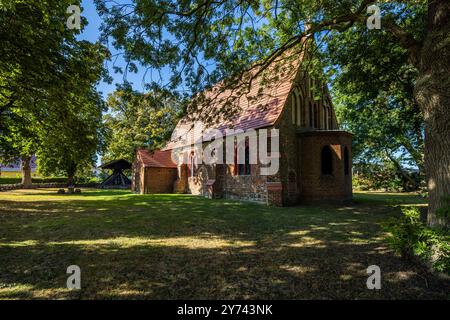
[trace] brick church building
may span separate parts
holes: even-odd
[[[205,92],[206,99],[195,108],[198,114],[214,114],[213,109],[234,111],[233,116],[225,118],[219,114],[209,121],[211,127],[225,133],[225,128],[248,130],[254,128],[259,138],[261,129],[278,129],[279,141],[279,169],[274,175],[261,175],[262,163],[249,164],[247,149],[244,163],[205,164],[196,162],[195,149],[189,150],[186,163],[178,164],[173,160],[173,153],[178,150],[184,150],[193,142],[185,137],[192,134],[195,117],[194,113],[189,114],[179,122],[171,138],[163,149],[152,152],[142,149],[137,151],[136,158],[133,164],[132,188],[134,192],[145,193],[186,193],[213,198],[226,198],[257,202],[272,205],[285,206],[316,201],[347,201],[352,199],[351,157],[351,145],[352,135],[339,129],[332,102],[326,86],[320,84],[308,77],[307,73],[302,71],[302,57],[294,55],[288,58],[278,57],[264,72],[250,71],[242,78],[243,86],[251,90],[228,89],[220,90],[220,84]],[[248,80],[253,84],[249,87]]]

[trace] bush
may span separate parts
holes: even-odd
[[[76,177],[75,180],[75,184],[97,184],[101,182],[101,179],[100,179],[96,177]]]
[[[0,180],[0,184],[16,184],[21,183],[21,178],[5,178],[1,177]]]
[[[422,189],[423,176],[416,172],[405,169],[400,170],[390,165],[379,165],[363,163],[357,163],[354,165],[353,176],[353,185],[355,189],[362,190],[374,190],[397,191],[409,192],[413,191],[417,191]]]
[[[446,273],[450,275],[450,233],[446,230],[441,230],[428,227],[425,223],[420,220],[420,211],[414,207],[402,209],[403,216],[399,219],[391,219],[385,225],[385,229],[392,234],[387,238],[392,248],[406,257],[417,257],[423,262],[430,266],[434,270]]]
[[[63,177],[56,177],[38,178],[34,178],[33,176],[32,181],[33,184],[48,183],[65,183],[67,182],[67,178]],[[21,178],[2,178],[4,177],[0,178],[0,184],[17,184],[21,183]]]
[[[65,177],[48,177],[46,178],[32,178],[32,183],[65,183],[67,182],[67,178]]]

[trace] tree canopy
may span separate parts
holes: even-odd
[[[0,159],[6,162],[17,157],[29,157],[34,153],[41,155],[38,159],[40,170],[45,173],[63,172],[68,175],[73,175],[74,161],[82,163],[92,159],[98,149],[100,138],[101,113],[104,107],[102,100],[95,87],[102,77],[108,79],[103,64],[104,59],[108,57],[108,52],[102,44],[76,40],[76,36],[81,30],[66,28],[67,16],[66,11],[70,4],[79,4],[79,2],[54,0],[42,1],[21,1],[7,0],[0,3],[0,35],[2,42],[0,53]]]
[[[109,96],[107,103],[109,110],[104,116],[104,122],[108,138],[107,147],[103,156],[103,161],[119,159],[125,159],[131,162],[134,160],[136,148],[146,148],[152,150],[162,147],[170,136],[178,118],[181,112],[181,104],[178,96],[166,91],[164,92],[150,92],[145,94],[126,89],[119,89]]]
[[[353,150],[353,158],[355,163],[366,164],[384,164],[389,163],[394,166],[399,174],[408,179],[407,168],[417,168],[424,174],[424,124],[423,115],[414,98],[413,90],[417,71],[408,60],[407,52],[403,49],[392,35],[381,33],[373,33],[366,29],[351,28],[345,32],[332,34],[323,53],[324,60],[328,62],[333,94],[338,116],[342,127],[354,133]],[[370,81],[365,80],[369,74]],[[384,57],[381,64],[379,58]]]

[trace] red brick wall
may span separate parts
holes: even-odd
[[[302,191],[300,196],[302,201],[321,200],[338,200],[340,201],[351,200],[352,196],[351,163],[351,135],[345,132],[339,131],[318,131],[314,132],[301,133],[299,143],[302,151],[301,155],[302,159],[301,164],[301,177]],[[330,146],[332,150],[332,159],[333,175],[322,175],[322,163],[321,154],[323,146]],[[347,147],[350,155],[350,171],[348,175],[344,175],[344,148]]]
[[[177,178],[177,169],[173,168],[145,168],[143,183],[143,193],[172,193],[174,190],[174,183]]]
[[[351,173],[344,178],[343,150],[343,146],[347,146],[349,150],[351,167],[351,135],[345,132],[339,131],[334,110],[332,110],[332,130],[326,130],[324,120],[324,100],[314,101],[309,81],[300,75],[296,81],[304,94],[304,111],[303,116],[305,120],[298,125],[298,121],[293,121],[293,101],[289,96],[286,106],[275,126],[280,130],[280,151],[281,155],[280,170],[280,177],[283,186],[282,191],[283,205],[293,205],[314,200],[347,200],[352,198]],[[336,155],[334,161],[334,175],[330,177],[321,176],[321,150],[324,145],[331,145]],[[318,104],[319,129],[310,128],[309,102]],[[324,98],[329,94],[325,91]]]

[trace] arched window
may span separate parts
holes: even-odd
[[[314,103],[314,128],[319,128],[319,122],[320,120],[319,115],[319,111],[318,104],[316,103]]]
[[[347,147],[345,147],[344,150],[344,173],[347,177],[350,173],[350,161],[349,152]]]
[[[304,119],[304,118],[303,95],[301,91],[297,87],[292,93],[291,100],[292,98],[292,124],[300,126],[303,125]]]
[[[331,106],[328,106],[327,111],[328,109],[328,120],[327,118],[328,124],[328,129],[333,129],[333,121],[332,123],[333,115]]]
[[[304,90],[300,90],[300,122],[299,122],[302,127],[305,127],[306,125],[306,112],[305,99],[305,95],[303,91]]]
[[[322,175],[332,175],[333,173],[333,155],[332,150],[330,146],[325,146],[322,148],[321,157],[321,167]]]
[[[304,97],[301,89],[299,89],[297,97],[298,98],[298,102],[297,107],[298,105],[297,114],[297,125],[302,126],[304,126]]]
[[[309,123],[310,127],[313,127],[313,107],[311,101],[309,103]]]
[[[325,105],[324,104],[323,111],[323,121],[324,127],[325,129],[329,129],[328,124],[328,107]]]
[[[294,126],[297,122],[298,103],[297,94],[294,90],[292,94],[292,124],[294,124]]]
[[[189,162],[189,177],[194,177],[195,173],[195,155],[193,151],[192,151],[190,155]]]
[[[249,175],[251,174],[250,157],[249,146],[247,142],[246,141],[245,150],[245,163],[243,164],[239,164],[238,167],[238,174],[241,175]]]
[[[247,138],[245,141],[245,149],[244,151],[245,159],[243,164],[239,164],[238,161],[238,156],[239,149],[243,147],[242,142],[238,145],[236,141],[235,142],[234,164],[234,174],[237,175],[250,175],[251,173],[250,155],[249,146],[249,141]]]

